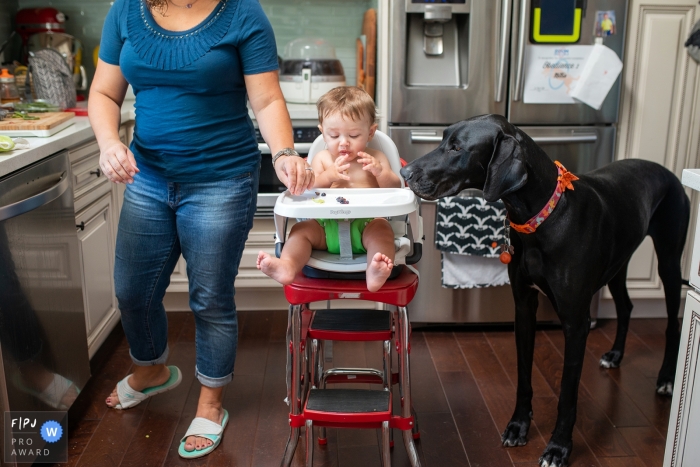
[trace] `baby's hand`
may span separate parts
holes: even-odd
[[[341,155],[336,158],[332,167],[330,176],[331,175],[334,181],[345,180],[349,182],[350,178],[347,173],[348,169],[350,168],[350,164],[346,162],[348,157],[347,155]]]
[[[358,156],[357,160],[363,165],[363,170],[369,171],[373,175],[377,178],[379,177],[383,170],[382,166],[374,157],[367,153],[363,152],[358,152]]]

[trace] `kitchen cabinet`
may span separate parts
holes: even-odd
[[[74,190],[75,220],[79,244],[79,252],[89,356],[92,357],[120,319],[113,281],[114,253],[120,200],[117,189],[118,185],[111,183],[102,173],[99,167],[100,150],[94,138],[69,149]],[[123,127],[120,132],[121,141],[127,142],[127,131]]]
[[[700,82],[697,63],[687,54],[683,44],[700,13],[697,0],[630,0],[624,66],[622,74],[623,84],[617,153],[617,159],[638,158],[659,162],[679,176],[684,168],[699,166],[698,150],[700,138],[697,128],[700,121]],[[648,236],[633,256],[629,266],[627,286],[631,298],[658,299],[660,316],[666,316],[663,303],[664,289],[657,272],[657,261],[651,240]],[[687,241],[683,264],[683,277],[688,277],[691,241]],[[697,217],[698,193],[692,192],[692,220]],[[693,229],[689,228],[688,239],[692,239]],[[606,288],[604,298],[612,298]]]
[[[700,437],[700,401],[693,402],[695,396],[700,397],[700,292],[700,230],[696,226],[694,240],[691,246],[692,250],[690,284],[696,290],[688,291],[685,305],[672,403],[666,440],[664,467],[676,467],[696,465],[700,454],[700,445],[696,442]],[[691,186],[696,190],[700,190],[700,173],[696,173],[693,178],[687,169],[683,174],[683,183]]]

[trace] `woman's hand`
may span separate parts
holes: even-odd
[[[383,168],[379,161],[368,153],[362,152],[358,152],[358,157],[357,161],[363,165],[363,170],[368,171],[376,178],[379,178],[382,173]]]
[[[102,171],[109,180],[116,183],[133,183],[133,178],[135,174],[139,172],[133,153],[119,140],[107,144],[105,149],[101,151],[99,164]]]
[[[313,188],[315,177],[313,169],[307,163],[305,159],[295,156],[283,156],[278,159],[275,169],[277,176],[293,195],[301,195],[305,190]]]

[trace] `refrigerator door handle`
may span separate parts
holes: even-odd
[[[598,140],[598,135],[595,133],[582,133],[563,136],[533,136],[532,139],[538,144],[563,144],[586,143],[595,144]]]
[[[419,131],[410,131],[410,143],[442,143],[443,136],[436,131],[417,130]]]
[[[495,101],[500,103],[503,99],[506,77],[508,50],[510,35],[511,7],[511,0],[501,0],[501,14],[500,47],[499,53],[497,77]]]
[[[519,101],[521,98],[523,87],[523,75],[525,50],[527,39],[528,19],[528,15],[530,7],[530,0],[521,0],[520,7],[520,16],[517,53],[517,61],[515,73],[515,81],[514,86],[513,101]]]

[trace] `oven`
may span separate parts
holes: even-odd
[[[256,137],[258,142],[258,146],[262,156],[261,161],[261,167],[255,217],[258,218],[273,218],[273,213],[274,205],[279,194],[285,191],[286,187],[283,184],[277,177],[272,164],[272,156],[270,148],[264,141],[258,129],[256,127]],[[317,126],[296,126],[293,128],[294,138],[294,149],[303,157],[307,157],[309,149],[314,141],[321,133]]]

